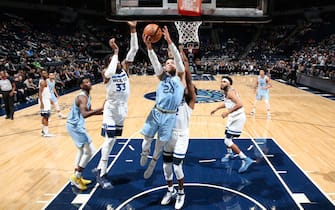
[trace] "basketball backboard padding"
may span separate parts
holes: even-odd
[[[140,22],[152,22],[153,20],[161,22],[186,21],[218,22],[267,22],[271,21],[268,10],[269,6],[267,4],[268,0],[249,0],[251,1],[264,2],[258,6],[255,4],[249,7],[243,7],[244,5],[231,5],[228,7],[223,7],[221,1],[215,0],[203,0],[201,16],[184,16],[178,14],[178,6],[176,0],[111,0],[110,10],[107,15],[107,19],[113,21],[125,21],[136,20]]]

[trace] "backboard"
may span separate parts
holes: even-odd
[[[157,21],[162,22],[185,21],[219,22],[222,23],[226,22],[231,23],[239,23],[268,22],[271,20],[270,13],[270,7],[269,3],[272,0],[202,0],[202,12],[201,16],[185,16],[178,14],[178,0],[106,0],[111,5],[107,5],[109,9],[107,12],[107,19],[114,21],[124,21],[135,20],[143,22],[150,22]]]

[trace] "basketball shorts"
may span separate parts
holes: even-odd
[[[246,116],[244,112],[241,112],[236,114],[230,115],[228,116],[226,129],[225,133],[228,134],[235,136],[233,137],[238,137],[241,135],[244,125],[246,121]]]
[[[176,113],[164,113],[154,108],[153,108],[149,114],[144,125],[144,126],[141,131],[141,134],[153,138],[157,132],[158,138],[162,141],[169,141],[171,138],[172,130],[175,124],[176,118]]]
[[[189,142],[189,129],[185,130],[173,129],[171,140],[168,141],[164,147],[164,155],[167,156],[172,155],[173,153],[173,157],[181,159],[184,159],[188,148]]]
[[[81,148],[85,145],[83,144],[90,144],[92,141],[90,137],[88,135],[85,128],[80,128],[71,124],[67,123],[66,122],[66,127],[67,131],[72,138],[72,139],[77,147],[80,148]]]
[[[58,103],[58,100],[56,96],[54,95],[56,94],[51,94],[51,96],[50,100],[54,103]]]
[[[44,108],[40,110],[40,115],[43,117],[50,117],[51,113],[51,103],[49,99],[44,99],[44,98],[42,99],[43,101]],[[39,103],[40,105],[40,102]]]
[[[261,99],[268,100],[269,100],[269,92],[266,90],[258,90],[256,95],[256,99],[259,100],[263,100]]]
[[[128,109],[126,103],[124,104],[118,104],[107,102],[106,102],[104,106],[103,117],[102,127],[101,132],[101,136],[106,136],[106,133],[109,138],[112,138],[116,136],[121,136],[122,134],[123,127],[125,118],[126,118]]]

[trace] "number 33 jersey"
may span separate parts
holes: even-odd
[[[107,100],[111,100],[117,103],[127,103],[130,92],[129,78],[124,70],[121,70],[123,71],[119,74],[114,74],[109,80],[106,85],[106,92],[107,90],[106,98]]]

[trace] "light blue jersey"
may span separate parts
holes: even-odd
[[[51,101],[56,102],[57,100],[57,98],[54,92],[55,84],[55,80],[51,81],[50,79],[47,79],[48,87],[50,91]]]
[[[156,94],[156,105],[151,111],[147,118],[141,133],[146,136],[153,138],[157,131],[160,141],[167,141],[171,139],[172,130],[175,124],[176,119],[177,107],[181,104],[184,92],[184,86],[180,80],[178,76],[171,77],[167,75],[164,75],[158,86]]]
[[[265,76],[262,79],[259,75],[258,77],[258,82],[256,98],[258,100],[264,99],[265,100],[269,100],[269,89],[262,89],[268,85],[267,83],[267,78],[269,77]]]
[[[68,116],[66,126],[68,132],[70,136],[71,136],[77,147],[81,148],[84,144],[88,144],[92,142],[86,131],[85,123],[85,119],[84,118],[80,112],[80,109],[76,104],[77,97],[81,95],[86,96],[87,96],[85,92],[81,91],[76,97],[72,105],[71,110]],[[91,100],[89,95],[88,97],[87,103],[86,105],[88,110],[90,110],[91,104]]]
[[[178,106],[180,105],[183,97],[184,90],[184,86],[181,82],[179,77],[177,76],[172,77],[165,75],[164,75],[158,86],[156,93],[156,106],[164,110],[177,111]]]

